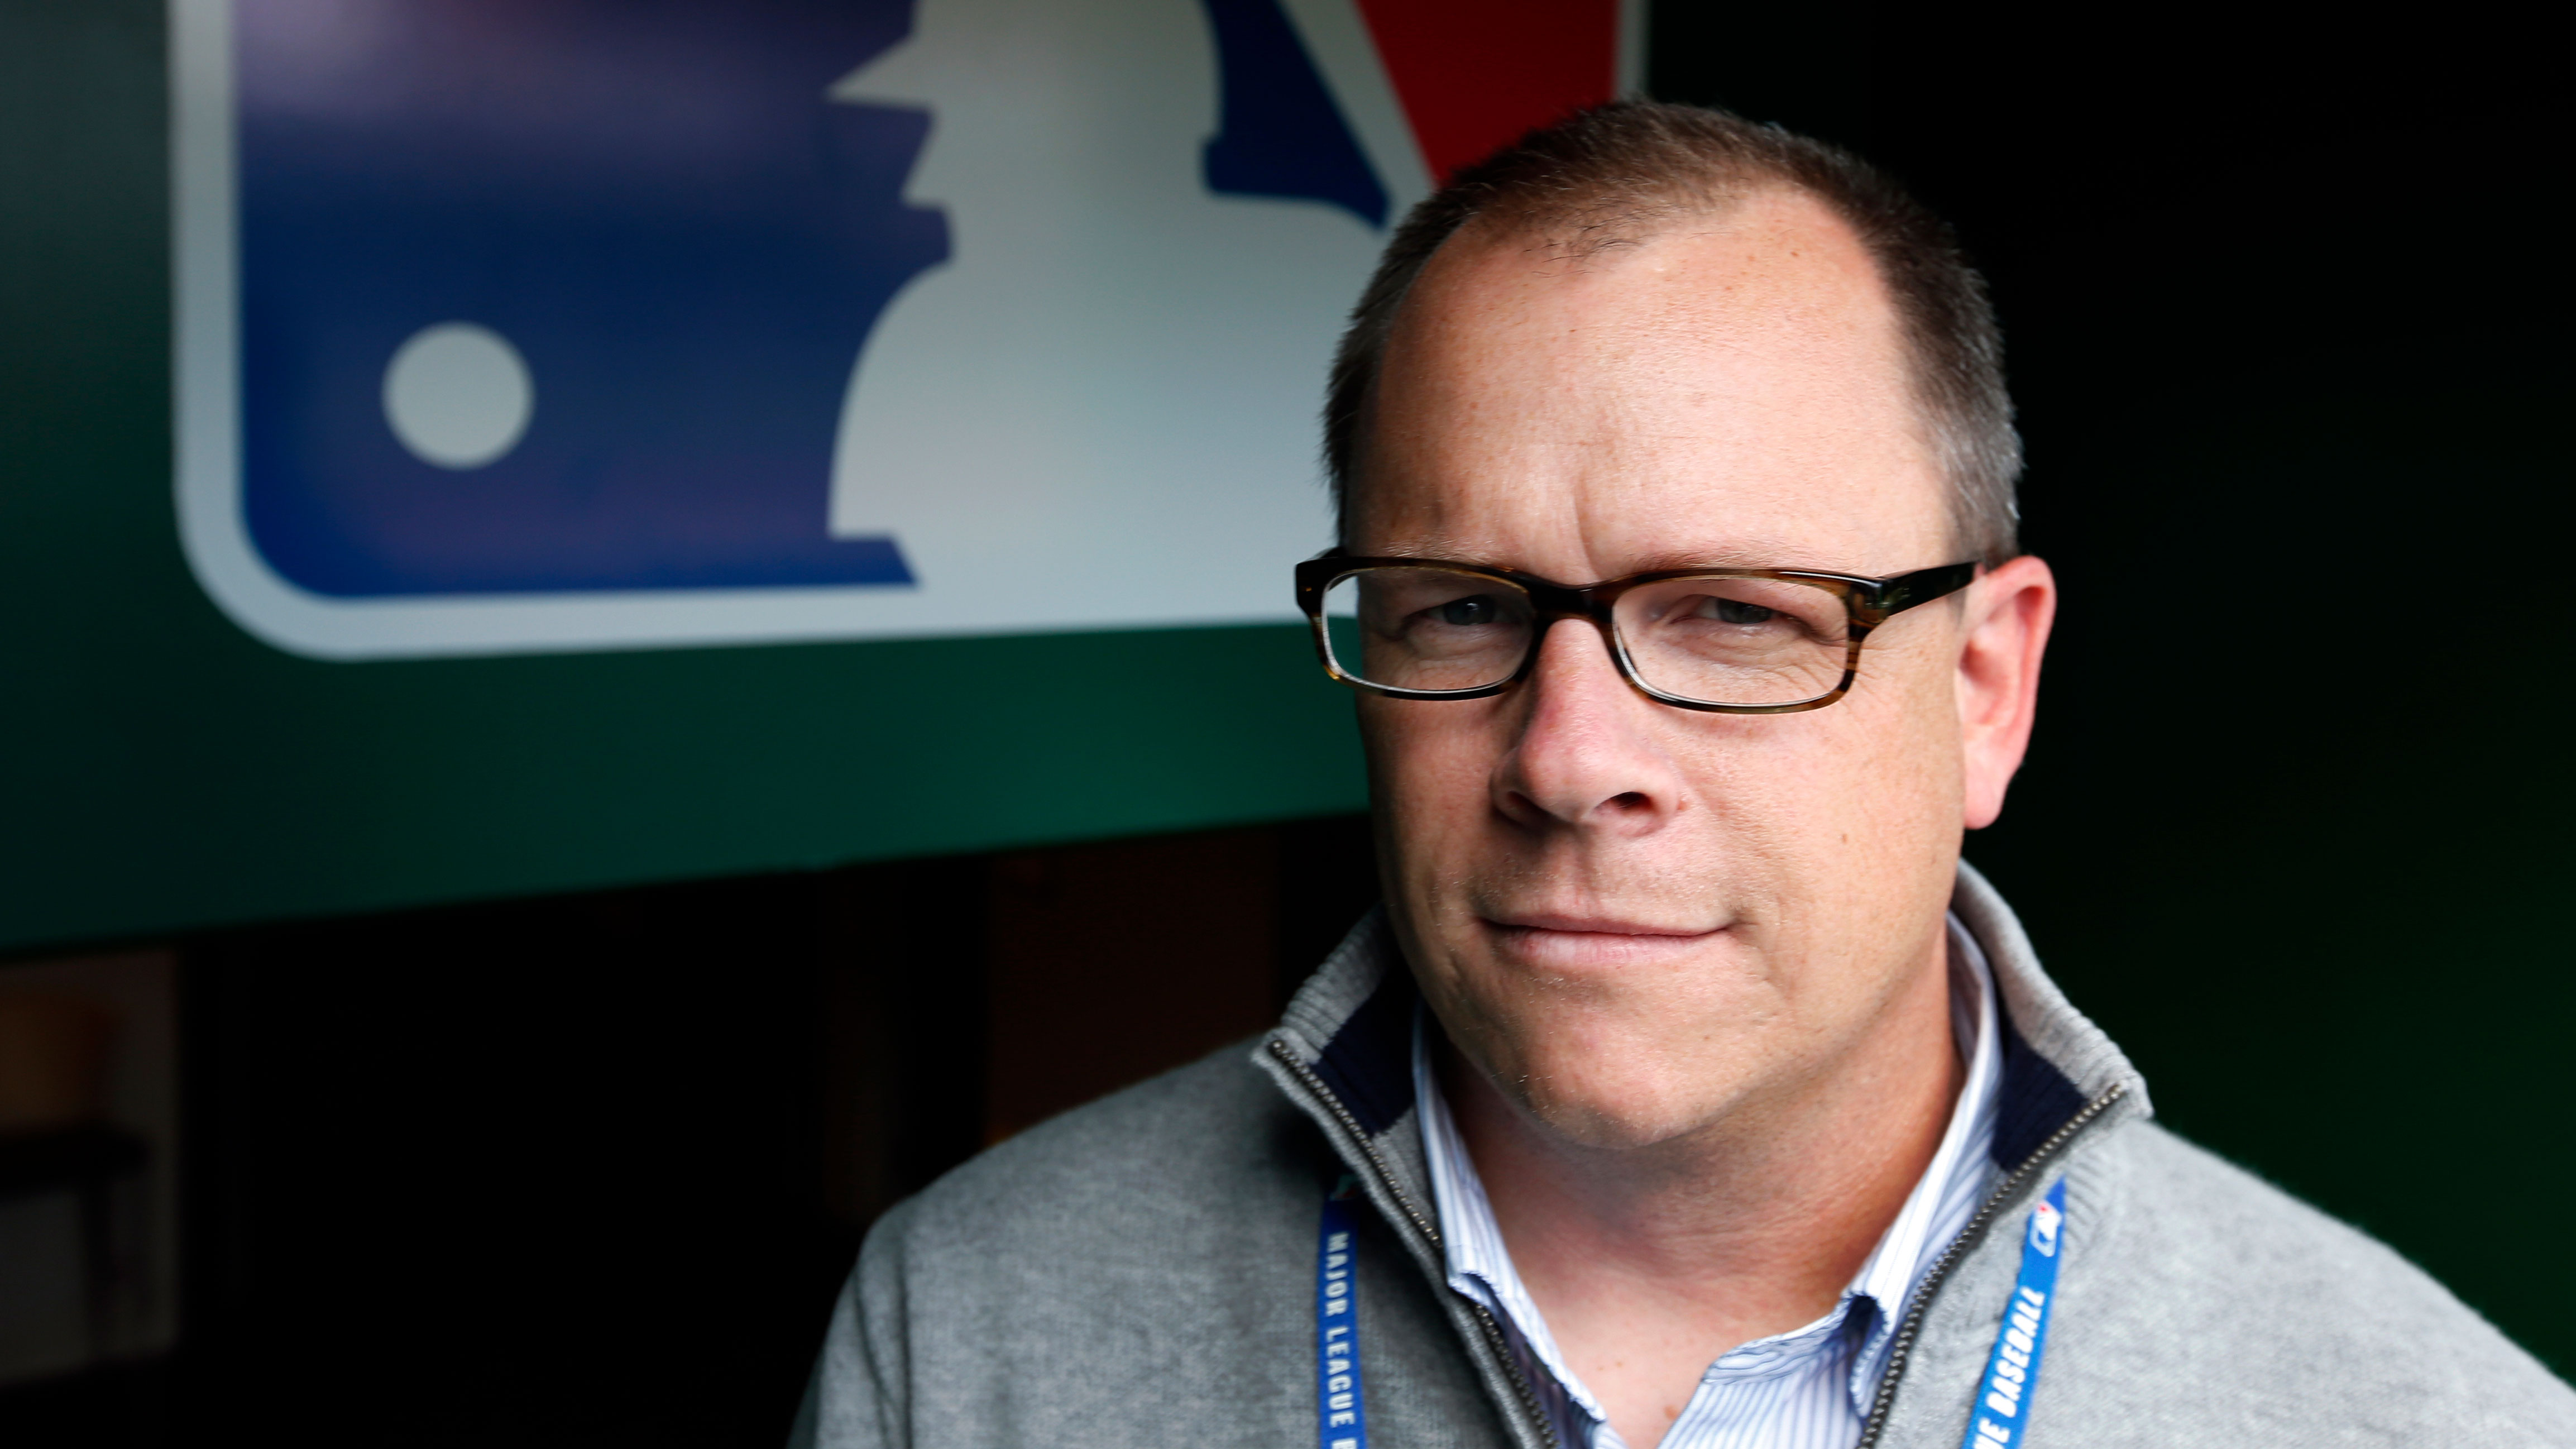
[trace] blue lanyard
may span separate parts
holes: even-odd
[[[1366,1449],[1367,1441],[1362,1393],[1353,1263],[1355,1259],[1353,1224],[1347,1204],[1356,1194],[1356,1178],[1346,1173],[1323,1202],[1317,1264],[1316,1312],[1319,1418],[1322,1449]]]
[[[2038,1381],[2063,1240],[2065,1183],[2062,1176],[2031,1213],[2024,1241],[2020,1271],[2015,1291],[1980,1383],[1962,1449],[2002,1449],[2017,1442],[2026,1429],[2026,1418]]]

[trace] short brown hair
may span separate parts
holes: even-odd
[[[1348,527],[1351,488],[1384,351],[1402,300],[1438,248],[1468,223],[1489,217],[1517,233],[1543,235],[1553,249],[1578,256],[1642,241],[1658,223],[1707,211],[1764,187],[1788,186],[1818,198],[1852,229],[1876,263],[1904,329],[1912,380],[1951,492],[1949,512],[1959,544],[1983,563],[2000,563],[2018,552],[2015,490],[2023,459],[2003,374],[2001,340],[1982,278],[1965,262],[1950,228],[1883,174],[1843,149],[1719,110],[1629,99],[1601,106],[1534,132],[1467,170],[1414,208],[1396,231],[1352,316],[1334,360],[1325,411],[1325,452],[1337,514]]]

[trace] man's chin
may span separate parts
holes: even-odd
[[[1705,1127],[1718,1115],[1699,1104],[1685,1104],[1654,1091],[1628,1092],[1578,1089],[1568,1091],[1519,1093],[1521,1109],[1556,1138],[1573,1147],[1602,1152],[1640,1152],[1688,1136]]]
[[[1520,1063],[1516,1068],[1484,1076],[1526,1118],[1569,1145],[1606,1151],[1646,1149],[1699,1131],[1724,1117],[1739,1095],[1706,1058],[1679,1062],[1641,1042],[1624,1049],[1604,1042],[1597,1050],[1564,1050],[1564,1038],[1545,1039],[1548,1049],[1524,1054],[1506,1052]]]

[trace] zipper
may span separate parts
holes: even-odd
[[[1869,1417],[1854,1449],[1873,1449],[1885,1430],[1887,1418],[1931,1302],[1942,1285],[1991,1222],[1999,1208],[2085,1128],[2126,1095],[2126,1085],[2115,1083],[2063,1124],[2007,1176],[1935,1262],[1914,1295],[1890,1346],[1888,1364],[1880,1380]]]
[[[1386,1193],[1436,1251],[1443,1242],[1436,1227],[1401,1189],[1376,1145],[1341,1101],[1283,1040],[1273,1036],[1266,1045],[1270,1054],[1297,1077],[1303,1086],[1327,1107],[1365,1158]],[[1467,1299],[1489,1349],[1502,1367],[1528,1417],[1547,1449],[1560,1449],[1560,1443],[1548,1415],[1510,1348],[1508,1338],[1492,1313],[1480,1303]]]
[[[1559,1449],[1559,1441],[1552,1421],[1520,1365],[1519,1356],[1512,1352],[1508,1338],[1493,1313],[1482,1304],[1469,1299],[1468,1306],[1476,1317],[1487,1340],[1489,1349],[1503,1365],[1525,1412],[1538,1428],[1542,1442],[1550,1449]]]
[[[1336,1096],[1306,1064],[1297,1059],[1292,1048],[1275,1036],[1267,1044],[1270,1053],[1298,1077],[1303,1085],[1327,1106],[1365,1157],[1389,1196],[1394,1199],[1424,1238],[1436,1249],[1443,1243],[1438,1230],[1395,1183],[1392,1173],[1368,1134]]]

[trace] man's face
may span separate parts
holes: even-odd
[[[1453,1043],[1510,1098],[1561,1133],[1598,1146],[1649,1145],[1763,1104],[1856,1060],[1939,964],[1957,846],[1986,766],[1963,758],[1962,635],[1982,606],[1971,596],[1906,612],[1869,637],[1853,693],[1825,710],[1770,716],[1697,713],[1650,702],[1623,681],[1590,623],[1559,621],[1544,638],[1533,677],[1494,699],[1361,702],[1392,911],[1404,947]],[[1812,199],[1781,191],[1582,261],[1564,261],[1518,237],[1464,232],[1435,257],[1407,299],[1389,346],[1348,540],[1352,551],[1503,565],[1571,584],[1690,564],[1812,568],[1879,576],[1958,561],[1941,481],[1908,385],[1897,322],[1862,246]]]

